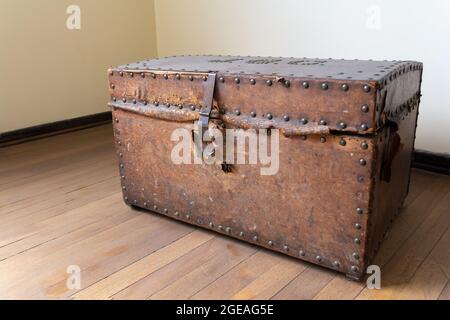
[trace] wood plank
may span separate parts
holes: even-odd
[[[205,232],[201,230],[196,230],[167,246],[155,252],[99,281],[72,296],[75,299],[110,299],[115,294],[127,289],[140,280],[178,259],[192,250],[200,246],[214,237],[211,233]],[[139,295],[136,298],[145,298],[150,294],[146,293],[145,296]],[[127,297],[126,292],[123,292],[123,298]],[[166,277],[168,274],[164,272]],[[159,283],[163,283],[160,279]],[[130,290],[129,292],[136,293]]]
[[[108,141],[112,141],[112,129],[111,125],[107,125],[66,134],[17,145],[11,146],[4,148],[0,148],[0,175],[11,170],[25,166],[34,164],[49,159],[75,151],[93,146],[97,143],[103,143]],[[110,147],[113,147],[112,142]]]
[[[448,281],[445,287],[442,291],[438,299],[439,300],[450,300],[450,281]]]
[[[336,272],[310,265],[294,279],[282,289],[271,298],[277,300],[311,300],[336,276]]]
[[[343,275],[339,275],[334,278],[321,290],[314,296],[313,300],[353,300],[366,286],[365,282],[351,281]]]
[[[443,187],[446,193],[427,214],[427,218],[413,233],[403,244],[401,247],[382,269],[382,290],[371,290],[365,288],[357,298],[360,299],[393,299],[400,293],[403,288],[412,278],[422,263],[438,242],[446,231],[450,222],[450,217],[448,213],[450,198],[450,191],[447,185]],[[438,189],[433,191],[438,194]]]
[[[446,232],[435,247],[430,254],[420,266],[410,281],[402,286],[402,288],[395,298],[397,299],[420,300],[434,300],[438,298],[450,279],[450,228]]]
[[[32,263],[25,266],[10,262],[5,268],[0,262],[0,274],[7,273],[9,278],[0,281],[0,297],[15,298],[19,297],[32,298],[64,298],[76,293],[76,290],[68,290],[66,286],[67,275],[66,270],[69,265],[78,265],[82,271],[82,286],[87,287],[130,264],[182,237],[193,230],[190,227],[161,218],[155,219],[156,215],[147,214],[136,217],[105,231],[71,245],[62,250],[48,256],[38,264]]]
[[[62,196],[55,197],[45,201],[37,202],[15,212],[5,217],[0,218],[0,222],[2,225],[0,232],[0,246],[4,246],[23,238],[32,235],[36,224],[91,202],[111,195],[118,192],[119,188],[119,179],[115,177],[102,182],[85,187],[72,192],[67,193]]]
[[[181,274],[178,279],[177,279],[163,289],[150,296],[149,299],[188,299],[202,289],[231,269],[235,266],[243,261],[248,257],[256,252],[255,247],[237,241],[237,240],[221,238],[222,246],[221,250],[215,250],[216,254],[211,258],[206,261],[200,266],[192,270],[190,270],[185,274]],[[199,252],[197,253],[201,255],[203,253]]]
[[[126,212],[121,193],[116,193],[111,196],[106,197],[95,202],[91,202],[83,206],[79,206],[74,209],[45,220],[38,220],[35,224],[24,225],[20,231],[14,230],[14,236],[22,238],[0,247],[0,261],[9,257],[25,251],[41,244],[60,237],[77,229],[98,221],[104,219],[111,219],[114,215]],[[109,210],[99,210],[99,208],[107,208],[117,206]],[[140,214],[136,211],[135,215]]]
[[[222,276],[191,297],[191,299],[205,299],[209,300],[222,299],[228,299],[258,278],[263,273],[279,262],[279,255],[278,255],[267,250],[259,250],[247,259],[230,270]]]
[[[265,300],[269,299],[278,292],[303,271],[305,270],[304,264],[289,258],[280,257],[279,261],[265,272],[258,277],[253,281],[231,297],[231,299],[250,300],[248,299],[257,300]]]

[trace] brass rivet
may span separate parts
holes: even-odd
[[[339,142],[339,143],[341,146],[345,146],[346,144],[346,142],[344,138],[341,138]]]
[[[273,246],[274,242],[273,244],[273,241],[269,240],[268,243],[269,246]]]
[[[365,105],[361,106],[361,111],[365,113],[366,113],[370,110],[369,109],[368,105]]]
[[[366,142],[362,142],[361,144],[361,148],[365,150],[368,149],[368,143]]]
[[[153,207],[154,210],[157,210],[158,208],[155,204]]]
[[[227,233],[231,233],[231,228],[229,227],[227,227],[226,230]]]
[[[289,251],[289,247],[286,245],[284,245],[283,248],[285,251]]]
[[[215,227],[214,226],[214,225],[211,221],[209,224],[210,229],[211,228]]]
[[[134,75],[131,71],[129,75],[131,76],[129,77],[134,77]]]
[[[222,83],[226,82],[225,81],[224,77],[219,77],[219,81]]]
[[[344,91],[348,91],[349,89],[349,88],[348,84],[342,84],[341,86],[341,90]]]
[[[326,138],[322,136],[320,138],[320,142],[323,143],[325,143],[326,142]]]
[[[284,121],[289,121],[290,119],[288,115],[284,115],[283,117]]]
[[[166,207],[164,210],[164,213],[168,213],[168,209]]]
[[[206,76],[204,76],[202,77],[203,81],[207,81],[208,77]]]
[[[363,91],[367,93],[370,92],[371,89],[369,85],[364,85],[363,87]]]
[[[359,238],[354,238],[354,243],[356,244],[360,244],[361,242]]]
[[[367,131],[368,129],[368,125],[366,124],[361,124],[361,126],[360,127],[362,131]]]
[[[366,160],[364,159],[359,159],[359,163],[361,166],[365,166],[366,164]]]
[[[254,237],[253,235],[253,241],[257,242],[259,239],[257,238],[259,237],[255,235]]]
[[[305,118],[301,118],[300,121],[301,124],[304,125],[308,123],[308,120]]]
[[[271,120],[273,117],[274,116],[270,113],[267,113],[267,119]]]
[[[186,214],[186,219],[190,220],[191,219],[191,215],[190,214]]]
[[[188,78],[191,82],[192,81],[194,80],[194,77],[191,75],[189,75]]]
[[[319,125],[327,125],[327,122],[325,120],[321,119],[319,122]]]
[[[322,257],[319,255],[317,255],[316,258],[317,261],[320,262],[322,261]]]
[[[156,78],[156,74],[154,72],[153,74],[152,72],[151,77],[155,79]]]
[[[112,99],[115,103],[117,99],[116,98],[116,97],[112,97]]]
[[[244,232],[240,231],[242,232],[239,233],[240,237],[244,237],[245,236]]]
[[[256,84],[256,80],[252,78],[251,80],[250,78],[250,82],[253,86],[254,85]]]
[[[273,85],[272,84],[272,79],[271,81],[270,79],[266,81],[266,85],[269,86]]]
[[[240,110],[236,109],[235,112],[235,113],[238,117],[241,113]]]
[[[123,72],[121,71],[120,70],[119,74],[122,78],[123,76]]]
[[[136,104],[137,102],[136,98],[135,100],[134,98],[132,101],[133,104]]]
[[[301,135],[300,139],[301,137],[301,141],[302,139],[303,141],[307,140],[307,136],[305,135]]]
[[[359,271],[359,268],[356,266],[352,266],[351,268],[352,272],[356,272],[355,273]]]
[[[234,80],[235,83],[238,84],[240,83],[240,80],[237,76]]]
[[[322,91],[323,90],[327,90],[329,86],[328,85],[327,83],[322,83],[321,86]]]
[[[358,207],[356,210],[357,213],[359,214],[363,214],[363,209]]]
[[[143,78],[145,78],[145,73],[143,71],[141,74],[142,79]]]
[[[340,265],[339,260],[338,262],[337,260],[333,262],[333,265],[338,268],[339,266],[340,268]]]
[[[115,89],[115,84],[111,84],[111,88],[114,89]]]
[[[179,80],[181,79],[181,75],[180,74],[176,74],[176,79]]]
[[[180,215],[178,211],[176,211],[175,210],[174,215],[178,217]]]
[[[127,100],[126,99],[126,98],[123,98],[122,100],[125,104]]]
[[[299,255],[301,256],[305,256],[305,252],[303,250],[299,250]]]
[[[339,125],[340,129],[342,129],[342,130],[346,128],[347,126],[344,122],[340,122]]]
[[[289,80],[285,80],[284,82],[284,86],[287,88],[291,87],[290,86],[290,81]]]
[[[168,79],[168,75],[167,74],[163,74],[165,75],[163,76],[166,81]]]
[[[222,231],[223,230],[223,226],[219,225],[218,228],[218,230]]]
[[[359,257],[358,253],[354,252],[352,255],[354,259],[359,260],[360,257]]]
[[[307,81],[303,81],[305,82],[302,82],[302,86],[304,89],[308,89],[309,87],[309,83]]]
[[[257,112],[253,111],[250,113],[251,117],[256,117],[256,113]]]
[[[355,229],[361,230],[360,229],[362,228],[361,224],[357,223],[354,224]]]

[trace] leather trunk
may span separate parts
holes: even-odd
[[[373,259],[392,220],[399,210],[408,191],[411,163],[420,95],[422,64],[414,61],[377,61],[216,56],[179,56],[137,62],[112,68],[108,70],[116,149],[120,163],[120,174],[125,202],[129,205],[149,210],[184,222],[202,227],[341,272],[354,279],[360,279]],[[270,136],[276,129],[279,134],[279,168],[275,174],[261,175],[262,164],[234,164],[223,162],[211,164],[176,164],[171,157],[175,143],[171,134],[181,127],[189,131],[198,120],[204,128],[256,130]],[[248,157],[247,151],[236,148],[235,153],[243,152]]]

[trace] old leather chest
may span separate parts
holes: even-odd
[[[125,203],[205,228],[345,273],[351,278],[360,279],[371,262],[393,218],[397,214],[408,191],[411,162],[420,94],[422,63],[410,61],[376,61],[215,56],[179,56],[138,62],[111,68],[109,78],[115,142],[120,162],[120,173]],[[276,165],[272,172],[262,156],[267,153]],[[228,136],[228,131],[244,133],[239,146],[238,136]],[[178,145],[187,135],[186,150]],[[223,133],[223,138],[216,139],[215,133]]]

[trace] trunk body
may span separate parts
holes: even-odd
[[[407,193],[418,109],[422,68],[421,63],[406,61],[396,62],[206,56],[187,56],[145,61],[109,69],[109,76],[115,140],[120,162],[120,171],[125,203],[149,210],[345,273],[352,278],[359,280],[372,260],[393,218],[400,208]],[[181,128],[193,133],[193,122],[199,120],[223,132],[227,129],[259,130],[267,135],[279,128],[279,166],[275,174],[261,175],[264,164],[205,164],[176,164],[173,160],[173,149],[178,142],[173,139],[173,132]],[[233,155],[249,157],[248,152],[235,146]]]

